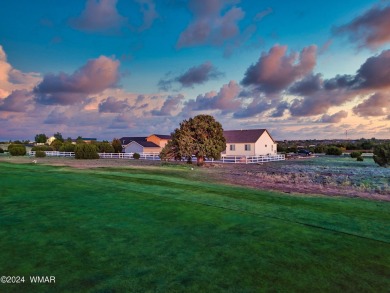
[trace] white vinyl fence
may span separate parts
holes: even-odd
[[[262,163],[276,161],[281,161],[285,160],[285,155],[274,155],[252,156],[228,156],[224,155],[226,156],[222,156],[220,160],[206,159],[205,158],[205,162],[216,163],[242,163],[246,164],[257,163]],[[134,153],[98,153],[101,159],[134,159],[133,156]],[[46,151],[45,152],[47,157],[75,157],[75,153],[73,152]],[[159,153],[146,152],[144,153],[140,153],[140,159],[147,160],[160,160]],[[35,151],[31,151],[27,153],[30,156],[35,156]],[[195,156],[192,161],[196,161]],[[184,158],[183,161],[187,161]]]

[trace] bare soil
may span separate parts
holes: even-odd
[[[340,181],[340,177],[329,170],[322,172],[312,172],[312,170],[305,171],[305,167],[297,169],[293,172],[286,172],[286,167],[296,168],[296,162],[288,161],[259,164],[207,164],[201,168],[189,165],[191,167],[204,173],[204,177],[210,180],[227,184],[256,188],[257,189],[277,191],[294,194],[356,197],[375,200],[390,201],[390,192],[387,190],[369,190],[346,184],[345,181]],[[71,158],[45,157],[46,158],[23,157],[13,157],[0,155],[0,161],[21,164],[29,164],[33,163],[46,165],[59,166],[67,166],[80,169],[86,169],[108,167],[158,167],[164,163],[157,161],[116,159],[78,160]]]

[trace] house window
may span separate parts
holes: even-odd
[[[267,144],[264,146],[267,147]]]
[[[273,151],[274,150],[274,146],[272,144],[271,146],[271,151]]]
[[[232,144],[230,146],[230,151],[235,151],[235,146],[236,145]]]
[[[251,149],[251,145],[249,144],[245,144],[245,151],[250,151]]]

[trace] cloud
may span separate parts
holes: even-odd
[[[247,70],[244,78],[241,83],[245,86],[253,86],[266,93],[277,93],[286,89],[290,84],[311,72],[316,64],[316,46],[312,45],[303,49],[300,54],[294,53],[287,55],[287,46],[274,45],[268,53],[263,53],[256,64],[251,65]]]
[[[341,122],[342,119],[347,117],[348,116],[348,112],[343,110],[340,111],[332,115],[325,114],[316,122],[325,123],[337,123]]]
[[[216,69],[210,62],[206,62],[200,65],[192,67],[182,74],[174,78],[165,80],[161,79],[158,84],[160,90],[168,90],[172,88],[172,83],[177,82],[183,87],[192,87],[197,84],[202,84],[208,81],[213,79],[217,79],[224,75]]]
[[[119,14],[116,7],[117,0],[87,0],[85,8],[82,12],[80,16],[69,20],[69,24],[74,28],[84,31],[89,32],[103,32],[118,31],[120,27],[126,23],[127,19]]]
[[[290,106],[290,112],[292,116],[310,116],[323,114],[327,112],[330,107],[336,106],[340,106],[349,101],[353,100],[357,93],[346,89],[342,89],[328,90],[322,89],[312,94],[299,99],[294,99]]]
[[[169,116],[173,115],[178,112],[183,99],[185,99],[183,95],[180,94],[176,96],[168,96],[160,110],[154,110],[150,113],[155,116]]]
[[[127,100],[118,100],[114,97],[108,97],[105,99],[100,103],[99,102],[98,108],[100,113],[121,113],[129,109],[129,105]]]
[[[322,88],[323,81],[322,79],[322,75],[320,74],[312,75],[314,74],[310,74],[306,76],[306,77],[299,81],[295,83],[289,88],[289,92],[290,94],[303,96],[312,94],[318,91]]]
[[[0,100],[0,111],[17,112],[24,112],[30,109],[33,101],[32,100],[32,94],[30,91],[26,90],[14,90],[9,96],[5,98]]]
[[[353,111],[356,115],[364,117],[371,116],[382,116],[386,115],[390,113],[390,94],[388,93],[375,93],[361,103],[354,107]]]
[[[40,74],[31,72],[29,73],[25,73],[12,67],[12,66],[7,60],[7,56],[2,46],[0,44],[0,98],[6,97],[10,95],[13,90],[19,90],[30,89],[36,85],[41,79]]]
[[[383,50],[379,55],[368,58],[365,62],[359,69],[355,78],[354,81],[355,86],[361,89],[382,89],[390,87],[390,50]]]
[[[274,102],[264,97],[259,98],[253,99],[251,103],[245,108],[243,108],[239,110],[234,113],[234,118],[247,118],[255,116],[271,109],[274,107]]]
[[[227,84],[223,85],[218,93],[214,92],[210,92],[203,95],[198,95],[195,100],[191,100],[187,102],[186,107],[183,111],[186,112],[192,111],[207,110],[220,110],[224,113],[234,112],[236,109],[240,108],[242,101],[238,98],[241,91],[240,86],[235,81],[231,81]]]
[[[119,79],[118,69],[119,65],[119,61],[104,56],[100,56],[99,58],[90,60],[83,66],[72,74],[70,75],[65,73],[53,74],[46,74],[41,82],[35,87],[34,92],[37,97],[36,99],[38,103],[47,104],[53,104],[70,105],[81,101],[89,95],[98,93],[108,88],[115,86]]]
[[[238,21],[242,19],[245,14],[241,8],[233,7],[229,9],[222,15],[221,10],[227,5],[235,3],[237,1],[209,0],[190,0],[188,6],[194,17],[193,21],[180,35],[176,46],[179,48],[187,47],[204,44],[221,45],[227,40],[231,39],[239,33]]]
[[[136,0],[136,1],[140,6],[140,10],[143,16],[143,22],[139,28],[138,26],[138,31],[143,31],[149,28],[153,25],[153,23],[159,16],[156,10],[156,6],[153,0]]]
[[[266,9],[257,13],[255,17],[254,16],[254,21],[260,21],[266,16],[272,13],[273,13],[273,9],[270,7]]]
[[[382,7],[377,5],[372,8],[361,15],[357,17],[350,22],[342,26],[338,27],[334,29],[334,34],[339,35],[348,35],[350,41],[358,43],[360,47],[368,47],[374,49],[379,47],[386,43],[390,42],[390,6]]]

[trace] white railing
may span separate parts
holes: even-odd
[[[257,163],[262,163],[276,161],[281,161],[285,160],[285,155],[280,155],[270,155],[248,156],[233,156],[223,155],[220,160],[206,159],[205,158],[205,162],[218,163],[242,163],[246,164]],[[134,159],[133,157],[134,153],[98,153],[101,159]],[[47,157],[75,157],[75,153],[73,152],[46,151],[45,152]],[[159,153],[151,152],[140,153],[140,159],[145,160],[160,160]],[[35,156],[36,151],[32,151],[28,152],[28,156]]]
[[[262,163],[276,161],[281,161],[285,160],[285,155],[281,154],[282,155],[268,155],[248,156],[241,156],[223,155],[220,160],[205,160],[208,162],[233,163],[242,163],[247,164],[258,163]]]

